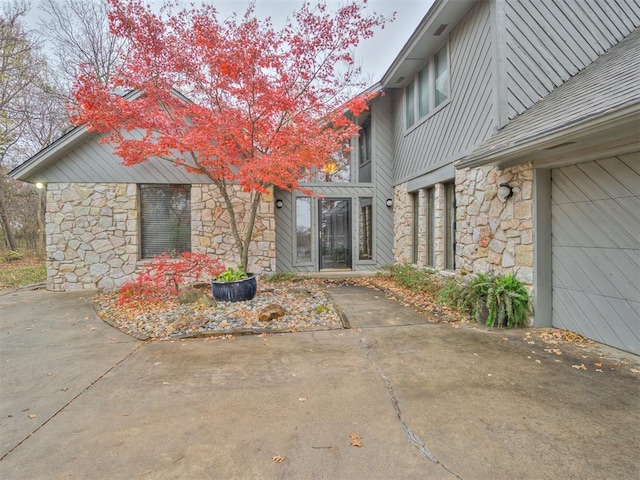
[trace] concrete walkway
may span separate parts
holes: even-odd
[[[554,346],[526,338],[524,331],[497,331],[430,323],[427,319],[372,289],[343,286],[330,291],[352,324],[352,330],[240,337],[230,339],[140,343],[103,324],[93,313],[90,293],[17,292],[0,297],[0,479],[96,478],[345,479],[527,479],[636,479],[640,472],[640,393],[639,358],[597,346],[588,350]]]

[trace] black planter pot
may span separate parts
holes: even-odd
[[[212,294],[217,301],[232,302],[245,301],[253,299],[255,297],[257,290],[257,278],[255,274],[248,273],[249,277],[248,278],[229,282],[223,282],[211,280]]]

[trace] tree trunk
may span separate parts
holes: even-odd
[[[6,211],[5,204],[1,189],[0,190],[0,223],[3,229],[5,236],[7,244],[10,250],[17,250],[17,245],[11,228],[9,219]]]

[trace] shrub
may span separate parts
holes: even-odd
[[[276,272],[267,278],[266,281],[273,283],[288,281],[296,280],[298,277],[298,275],[294,273],[290,272]]]
[[[490,287],[487,292],[486,303],[489,313],[486,324],[491,327],[498,326],[506,326],[507,328],[524,326],[531,310],[531,304],[529,295],[523,283],[517,279],[511,274],[504,276],[499,276],[493,277]]]
[[[473,319],[490,327],[515,327],[524,326],[531,311],[531,304],[529,295],[523,283],[510,274],[506,275],[491,275],[484,273],[477,273],[460,280],[448,279],[438,294],[438,301],[469,314]]]
[[[442,279],[436,275],[434,270],[419,268],[410,264],[397,264],[383,267],[382,271],[382,275],[390,277],[395,282],[399,285],[409,289],[415,292],[425,293],[435,295],[442,286]]]
[[[122,304],[132,300],[155,301],[170,296],[176,296],[183,285],[187,283],[199,281],[207,281],[224,271],[224,267],[220,261],[205,254],[186,252],[176,258],[172,258],[167,253],[156,257],[146,265],[141,273],[132,281],[124,283],[120,289],[118,303]]]

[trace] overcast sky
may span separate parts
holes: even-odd
[[[356,61],[362,65],[365,76],[369,83],[374,83],[379,80],[403,46],[426,13],[434,0],[370,0],[367,10],[382,14],[388,17],[397,12],[395,21],[389,24],[382,30],[378,30],[373,38],[367,40],[360,45],[356,51]],[[275,25],[298,8],[303,0],[255,0],[256,6],[256,14],[261,17],[271,16]],[[243,14],[249,4],[249,0],[216,0],[211,1],[223,17],[235,12]],[[27,17],[27,21],[30,28],[37,29],[38,20],[43,14],[38,8],[40,0],[31,0],[31,11]],[[328,0],[328,5],[337,5],[344,3],[337,0]],[[152,5],[160,5],[162,0],[151,0]]]

